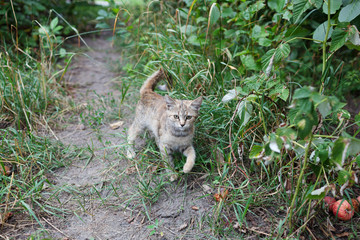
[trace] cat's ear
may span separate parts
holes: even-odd
[[[174,99],[167,95],[164,96],[166,102],[167,108],[168,109],[170,110],[171,109],[176,106],[176,103]]]
[[[191,108],[196,111],[199,111],[200,107],[202,103],[202,98],[201,96],[197,98],[191,102],[190,107]]]

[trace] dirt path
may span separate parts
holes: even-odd
[[[203,189],[201,181],[187,178],[175,183],[165,182],[155,170],[143,171],[139,170],[139,166],[143,164],[141,158],[135,164],[127,160],[123,154],[124,149],[125,131],[132,119],[133,111],[130,107],[123,113],[124,119],[118,119],[117,114],[121,92],[116,89],[117,84],[121,84],[116,72],[109,70],[115,68],[119,63],[119,56],[111,47],[110,42],[101,38],[86,39],[88,45],[92,47],[94,51],[87,50],[82,54],[78,54],[71,64],[71,69],[67,75],[67,81],[70,87],[74,103],[80,110],[75,114],[65,117],[61,124],[61,129],[55,132],[56,137],[65,144],[72,144],[84,150],[85,158],[75,161],[68,167],[57,170],[52,178],[54,186],[49,187],[49,191],[43,194],[53,206],[62,210],[61,217],[49,216],[40,219],[52,238],[59,239],[195,239],[212,235],[206,223],[210,217],[212,210],[211,198]],[[114,130],[109,127],[110,122],[122,121],[125,123],[118,129]],[[134,102],[128,99],[129,106],[133,106]],[[149,205],[149,199],[154,201]]]

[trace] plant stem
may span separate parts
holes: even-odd
[[[330,30],[331,26],[330,17],[330,10],[331,12],[330,3],[331,1],[329,0],[327,1],[328,5],[327,22],[327,27],[324,42],[323,40],[322,53],[322,80],[319,92],[321,94],[323,91],[325,78],[324,77],[326,66],[326,61],[327,63],[326,56],[326,45]]]
[[[308,145],[306,146],[304,160],[303,165],[301,169],[294,195],[293,196],[289,211],[289,226],[291,230],[292,228],[292,220],[294,207],[296,199],[300,189],[300,187],[303,177],[305,170],[307,167],[307,162],[310,148],[312,143],[313,136],[311,133]]]

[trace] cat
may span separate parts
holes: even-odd
[[[196,154],[192,143],[195,127],[194,123],[198,116],[202,100],[201,96],[193,100],[182,100],[174,99],[167,95],[163,96],[155,92],[154,89],[159,81],[165,78],[165,74],[162,68],[146,79],[140,90],[140,99],[137,105],[135,118],[132,124],[128,130],[128,146],[127,157],[131,159],[136,156],[133,146],[136,138],[146,130],[150,131],[154,135],[156,143],[160,151],[162,158],[168,161],[169,167],[173,170],[174,166],[172,153],[179,152],[186,156],[186,162],[183,168],[183,173],[189,173],[192,169],[195,163]],[[172,174],[169,179],[173,181],[177,179],[177,174]]]

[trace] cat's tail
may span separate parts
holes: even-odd
[[[149,91],[153,92],[158,82],[165,77],[164,71],[161,67],[160,70],[159,70],[153,74],[145,81],[140,90],[140,94],[142,95],[148,91]]]

